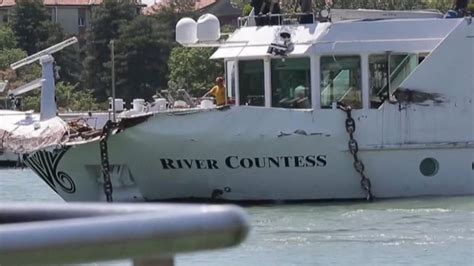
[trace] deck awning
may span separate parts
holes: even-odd
[[[430,51],[436,47],[454,28],[459,23],[459,19],[448,19],[429,18],[425,19],[392,19],[372,21],[348,21],[332,23],[320,23],[299,25],[248,27],[243,27],[234,32],[226,42],[218,48],[216,52],[212,55],[211,59],[244,59],[261,58],[268,56],[267,52],[269,45],[275,41],[277,36],[284,30],[290,33],[294,49],[288,56],[298,56],[312,54],[326,55],[343,54],[378,53],[383,53],[387,51],[398,52],[413,52],[417,53]]]
[[[239,58],[245,58],[262,57],[268,55],[267,51],[270,44],[264,44],[266,45],[244,46],[240,46],[236,47],[234,46],[226,47],[222,47],[217,50],[211,57],[211,59]],[[293,56],[303,55],[307,53],[311,45],[309,44],[296,44],[293,51],[288,55]]]
[[[293,56],[303,55],[307,53],[313,41],[322,33],[326,30],[327,26],[321,23],[316,24],[295,25],[287,26],[279,26],[243,27],[237,30],[211,57],[211,59],[240,58],[247,58],[262,57],[268,55],[267,51],[270,44],[274,42],[281,31],[286,31],[290,33],[292,37],[292,42],[294,45],[294,50],[288,55]]]

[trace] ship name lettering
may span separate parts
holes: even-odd
[[[241,157],[234,155],[230,155],[225,158],[223,164],[220,164],[218,160],[212,159],[178,159],[164,158],[160,159],[162,169],[166,170],[189,169],[216,170],[221,168],[218,166],[224,166],[230,169],[245,169],[268,168],[296,168],[319,167],[323,167],[327,165],[327,155],[308,155],[286,156],[253,157]]]
[[[257,168],[285,168],[294,167],[298,168],[303,167],[323,167],[327,165],[327,155],[308,155],[306,156],[286,156],[264,157],[259,157],[249,158],[245,157],[241,158],[237,156],[229,156],[225,159],[225,163],[228,168],[233,169],[244,168],[242,169]]]
[[[168,159],[160,159],[161,165],[162,163],[162,168],[166,170],[173,169],[220,169],[217,165],[217,160],[209,159],[204,160],[200,159],[196,159],[192,160],[188,159],[170,159],[166,158]]]

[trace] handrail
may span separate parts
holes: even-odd
[[[244,27],[251,24],[247,22],[260,18],[274,18],[278,19],[276,24],[269,23],[272,25],[286,25],[299,24],[299,19],[303,18],[306,16],[311,15],[314,22],[316,17],[313,13],[296,13],[288,14],[290,13],[282,14],[275,14],[269,13],[267,14],[259,14],[261,15],[250,14],[249,16],[239,17],[238,20],[238,26],[239,28]]]
[[[96,204],[74,203],[50,204],[4,203],[0,206],[0,265],[78,263],[132,258],[137,261],[146,261],[150,258],[168,259],[177,253],[220,248],[237,245],[245,239],[249,226],[247,217],[240,207],[221,205],[137,204]]]
[[[25,65],[31,64],[32,63],[38,60],[42,57],[46,55],[50,55],[78,42],[78,39],[75,37],[71,37],[71,38],[56,44],[43,50],[36,53],[11,64],[10,67],[14,70],[15,70]]]

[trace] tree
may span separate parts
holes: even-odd
[[[73,85],[68,83],[58,82],[56,85],[56,101],[59,111],[91,111],[98,110],[99,106],[90,90],[79,90],[77,84]],[[40,93],[37,89],[36,91],[28,93],[28,95],[23,98],[22,105],[22,110],[34,110],[38,112],[40,111]]]
[[[213,53],[216,50],[212,48],[195,48],[177,47],[172,50],[168,65],[170,70],[169,81],[169,88],[173,90],[182,89],[186,89],[191,95],[200,96],[212,87],[217,76],[222,76],[224,71],[223,65],[221,61],[211,60],[209,58]]]
[[[378,0],[333,0],[334,4],[333,8],[355,9],[359,8],[380,9],[401,10],[408,9],[421,8],[424,6],[422,0],[386,0],[382,1]],[[287,13],[292,13],[300,11],[299,2],[301,0],[288,0],[284,1],[280,1],[282,10]],[[321,10],[325,5],[325,0],[313,0],[313,10],[316,11]],[[249,2],[245,0],[231,0],[232,4],[240,8],[244,8],[242,7]]]
[[[425,0],[424,2],[427,8],[441,10],[439,11],[445,12],[454,7],[453,2],[452,0]]]
[[[1,50],[18,48],[17,47],[18,44],[17,37],[14,32],[10,27],[4,25],[0,27],[0,48]]]
[[[10,69],[10,64],[20,60],[26,57],[27,55],[25,51],[17,47],[18,44],[16,35],[10,27],[6,26],[2,26],[0,29],[0,80],[8,80],[11,88],[15,88],[27,82],[27,81],[35,79],[40,72],[39,64],[30,65],[23,68],[16,72]]]
[[[4,49],[0,50],[0,70],[4,71],[9,68],[10,64],[11,64],[24,58],[27,56],[25,51],[22,50],[17,48],[13,48],[15,49]]]
[[[153,16],[161,27],[168,32],[168,39],[171,44],[176,45],[175,40],[175,27],[177,23],[181,18],[186,17],[192,17],[195,15],[194,12],[195,0],[167,0],[166,2],[160,5],[159,9],[155,10],[155,14]]]
[[[17,0],[13,12],[12,23],[12,27],[18,38],[19,48],[25,50],[28,54],[32,54],[40,50],[40,49],[48,37],[48,28],[50,24],[50,17],[44,5],[42,0]]]
[[[116,74],[116,82],[117,96],[123,98],[127,101],[131,101],[134,98],[149,98],[158,91],[167,87],[168,69],[168,60],[170,55],[171,49],[177,45],[175,41],[175,26],[179,19],[183,17],[192,15],[194,8],[194,0],[171,0],[165,2],[156,10],[154,16],[138,16],[119,27],[118,36],[115,41],[115,54],[116,62],[115,66]],[[107,74],[111,72],[111,63],[108,61],[102,65],[105,72],[102,76],[111,77]]]
[[[26,57],[26,52],[16,47],[18,44],[16,35],[10,27],[6,26],[1,26],[0,29],[0,69],[4,71],[8,68],[10,64],[23,58]]]
[[[157,22],[156,17],[140,16],[133,20],[130,24],[122,28],[119,38],[116,42],[116,67],[117,95],[127,101],[130,101],[135,98],[150,98],[158,90],[166,87],[166,79],[168,72],[166,64],[171,46],[169,32],[163,25]]]
[[[61,81],[68,83],[74,84],[79,83],[82,71],[82,67],[78,45],[77,44],[68,47],[54,54],[55,64],[59,69],[58,73]],[[61,42],[69,38],[64,32],[60,25],[52,23],[48,25],[48,37],[40,49],[44,49],[51,46]]]
[[[93,11],[91,25],[88,31],[87,39],[86,54],[83,64],[84,65],[83,80],[86,88],[92,88],[96,97],[101,101],[105,101],[110,94],[111,82],[111,75],[110,70],[105,66],[110,65],[111,56],[109,44],[112,39],[118,39],[121,27],[127,24],[137,16],[137,5],[135,0],[124,0],[120,1],[114,0],[104,0],[102,4]]]
[[[161,4],[154,10],[155,15],[156,14],[164,15],[168,14],[170,18],[171,17],[183,15],[187,15],[187,16],[191,15],[191,13],[195,11],[195,0],[164,0],[159,3]]]
[[[50,21],[50,16],[41,0],[18,0],[14,9],[14,13],[12,23],[12,27],[16,41],[8,44],[11,46],[22,49],[8,52],[3,56],[5,62],[11,63],[20,59],[18,56],[22,55],[21,50],[25,51],[30,55],[62,41],[66,39],[67,37],[60,25]],[[59,72],[61,80],[72,83],[78,83],[81,70],[81,66],[79,58],[78,51],[70,47],[60,52],[54,54],[55,62],[60,68]],[[14,38],[4,31],[3,34],[8,40]],[[1,67],[5,67],[4,63]]]

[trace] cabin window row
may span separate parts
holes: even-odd
[[[362,77],[362,61],[360,56],[356,55],[346,56],[320,56],[320,84],[319,88],[321,108],[333,108],[335,103],[340,102],[350,105],[354,108],[363,108]],[[311,66],[309,58],[279,58],[270,60],[269,70],[270,74],[271,106],[287,108],[312,108],[311,98]],[[377,108],[381,105],[383,97],[390,97],[393,88],[397,88],[414,69],[418,63],[418,56],[413,54],[382,54],[378,55],[370,55],[368,59],[369,88],[368,93],[370,108]],[[265,106],[265,68],[263,60],[247,60],[238,62],[238,77],[240,105]],[[231,83],[229,93],[235,97],[235,84]],[[234,79],[230,71],[228,80]],[[228,71],[232,70],[228,66]]]

